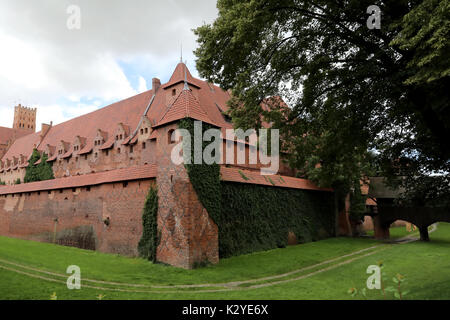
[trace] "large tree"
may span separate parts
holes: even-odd
[[[279,129],[284,139],[283,149],[289,153],[291,165],[301,170],[304,175],[322,185],[339,188],[342,195],[356,187],[361,176],[369,174],[376,166],[382,174],[391,177],[401,175],[408,178],[394,180],[406,187],[410,195],[419,188],[420,178],[433,173],[440,173],[427,196],[449,195],[450,145],[447,140],[450,135],[450,111],[447,91],[450,87],[449,74],[450,2],[446,0],[401,0],[383,1],[363,0],[345,1],[319,0],[313,1],[279,0],[218,0],[219,17],[211,24],[199,27],[195,31],[200,46],[196,51],[198,69],[201,75],[227,89],[232,89],[234,97],[230,102],[232,118],[238,127],[259,127],[264,119]],[[381,29],[369,29],[367,8],[374,4],[381,8]],[[282,96],[290,108],[281,108],[270,96]],[[374,153],[380,161],[374,166]],[[267,108],[262,108],[262,102],[267,102]]]

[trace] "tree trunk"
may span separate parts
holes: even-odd
[[[419,227],[420,235],[420,240],[423,241],[429,241],[428,226],[421,226]]]

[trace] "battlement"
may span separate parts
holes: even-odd
[[[35,132],[36,128],[36,118],[37,108],[33,108],[20,105],[15,106],[14,120],[13,124],[13,128],[18,129],[31,131],[29,132]]]

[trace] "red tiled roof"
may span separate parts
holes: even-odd
[[[46,145],[58,146],[61,140],[71,143],[75,141],[76,136],[86,137],[86,144],[79,154],[89,153],[94,145],[94,139],[97,135],[99,129],[107,135],[107,139],[101,149],[107,149],[112,147],[115,141],[114,136],[119,123],[123,123],[127,132],[133,132],[140,122],[154,93],[154,99],[146,115],[152,125],[159,125],[180,119],[187,115],[223,128],[232,128],[232,124],[224,120],[222,112],[228,110],[227,102],[230,98],[230,94],[215,85],[193,77],[184,63],[178,63],[169,81],[156,91],[150,90],[124,100],[115,103],[90,113],[51,127],[40,144],[40,133],[29,134],[17,140],[9,149],[2,159],[10,159],[14,156],[25,155],[27,159],[31,154],[34,146],[38,146],[38,151],[43,151]],[[163,89],[185,80],[185,71],[191,89],[196,90],[195,96],[190,92],[182,92],[174,105],[169,108],[166,97],[167,91]],[[157,136],[153,131],[149,139],[153,139]],[[186,112],[186,105],[190,106]],[[55,159],[51,156],[50,161]]]
[[[32,134],[32,132],[26,130],[9,128],[3,127],[0,126],[0,144],[7,144],[9,140],[13,139],[17,139],[22,137],[28,135]]]
[[[163,116],[154,127],[159,126],[188,117],[197,120],[213,124],[215,123],[209,118],[207,114],[204,110],[200,105],[198,100],[194,96],[190,90],[184,89],[179,94],[172,105],[168,109]]]
[[[153,130],[149,138],[149,140],[157,139],[157,131],[155,130]]]
[[[315,185],[312,181],[304,179],[285,176],[277,175],[261,175],[259,171],[241,170],[242,169],[233,168],[221,167],[221,180],[226,181],[270,186],[290,188],[310,190],[327,191],[331,192],[334,190],[327,188],[320,188]],[[243,177],[245,176],[248,180]]]
[[[105,142],[100,148],[100,150],[103,150],[111,148],[114,144],[115,140],[115,138],[111,135],[108,141]]]
[[[184,63],[180,62],[176,67],[169,81],[165,84],[160,87],[164,89],[165,89],[170,87],[181,82],[184,82],[186,78],[188,83],[197,87],[200,88],[201,86],[197,79],[193,78],[190,72],[187,67]]]
[[[89,143],[77,154],[82,155],[87,154],[91,152],[93,148],[93,146]]]
[[[0,186],[0,195],[41,191],[89,186],[115,182],[154,178],[156,177],[157,171],[156,165],[144,165],[142,166],[138,166],[96,173],[62,178],[37,182],[28,183],[24,184],[7,186]]]

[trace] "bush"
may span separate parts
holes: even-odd
[[[157,188],[151,187],[147,196],[144,207],[143,212],[142,218],[143,224],[143,233],[138,245],[138,251],[140,256],[153,262],[156,262],[156,250],[159,244],[160,237],[158,233],[157,224],[158,202]]]
[[[51,164],[47,162],[48,156],[44,153],[43,153],[41,162],[37,165],[35,164],[41,157],[41,156],[37,149],[34,149],[29,161],[29,163],[26,169],[26,173],[24,179],[24,183],[26,183],[54,179],[54,176]]]

